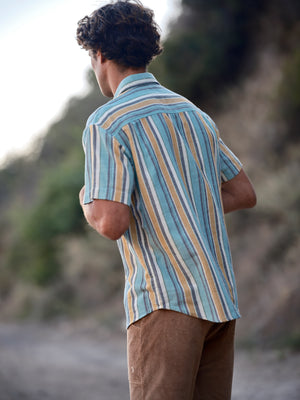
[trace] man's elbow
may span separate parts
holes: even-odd
[[[249,208],[252,208],[256,206],[257,202],[257,197],[255,192],[253,191],[252,201],[251,203],[251,207]]]
[[[255,192],[252,186],[248,192],[246,197],[245,195],[244,204],[244,208],[252,208],[256,206],[257,202],[257,197]]]
[[[113,220],[113,221],[107,218],[103,218],[99,223],[97,223],[96,229],[99,234],[111,240],[115,241],[121,238],[122,235],[128,230],[129,226],[129,220],[125,219],[121,220]]]

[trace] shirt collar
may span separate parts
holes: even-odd
[[[147,84],[159,84],[157,80],[155,78],[151,73],[146,72],[144,73],[133,74],[128,76],[121,81],[115,93],[114,98],[118,96],[126,91],[135,87]]]

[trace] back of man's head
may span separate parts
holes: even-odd
[[[159,29],[153,18],[153,11],[145,7],[138,1],[131,2],[130,0],[118,0],[118,1],[108,4],[94,11],[90,16],[86,16],[78,22],[77,35],[77,41],[85,50],[91,50],[94,55],[99,49],[104,57],[126,68],[137,68],[146,67],[151,61],[156,56],[162,52],[162,48],[160,44],[160,38]]]

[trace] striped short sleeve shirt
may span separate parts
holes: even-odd
[[[85,190],[84,203],[89,203],[96,199],[104,199],[127,204],[131,209],[131,220],[129,230],[117,241],[125,270],[125,283],[124,298],[127,326],[155,310],[169,309],[214,322],[225,322],[239,317],[236,288],[221,198],[221,183],[231,179],[241,171],[241,163],[223,142],[214,123],[209,116],[183,97],[161,86],[151,73],[129,75],[120,84],[113,99],[95,111],[89,118],[83,136],[83,144],[85,152]]]

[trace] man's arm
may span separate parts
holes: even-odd
[[[128,205],[113,201],[95,199],[90,204],[83,204],[84,190],[83,186],[79,194],[80,203],[87,221],[98,233],[107,238],[113,240],[117,240],[126,232],[129,227],[130,221],[130,209]]]
[[[227,213],[237,210],[254,207],[256,204],[256,195],[253,187],[249,179],[242,169],[239,174],[232,179],[222,184],[221,187],[222,203],[223,201],[224,212]]]

